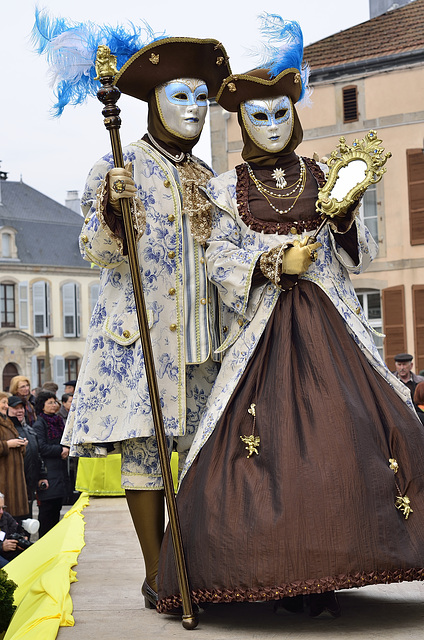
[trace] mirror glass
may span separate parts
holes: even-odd
[[[338,177],[334,186],[329,197],[334,198],[338,201],[342,201],[352,188],[364,180],[367,170],[367,163],[360,159],[354,159],[346,166],[341,168],[338,173]]]

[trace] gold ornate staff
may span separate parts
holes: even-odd
[[[133,287],[141,341],[144,357],[154,425],[158,446],[159,457],[162,473],[178,579],[182,600],[183,609],[182,624],[185,629],[195,629],[198,622],[193,612],[189,589],[187,572],[170,465],[161,408],[155,367],[140,273],[135,234],[132,222],[129,202],[126,198],[120,200],[125,232],[128,248],[128,257]],[[112,82],[117,71],[115,58],[106,45],[100,45],[97,52],[96,65],[97,78],[102,85],[97,94],[98,99],[105,105],[102,111],[105,127],[109,132],[115,168],[124,168],[124,163],[119,130],[121,125],[120,110],[116,103],[120,96],[120,91]]]

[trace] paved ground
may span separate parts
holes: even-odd
[[[60,628],[58,640],[166,640],[195,637],[199,640],[269,640],[274,639],[297,640],[333,640],[356,638],[366,640],[397,638],[395,640],[424,640],[424,583],[373,586],[339,593],[343,616],[337,619],[327,618],[312,619],[305,614],[273,613],[273,603],[213,605],[199,615],[199,626],[193,631],[184,630],[179,620],[145,609],[140,589],[144,576],[144,565],[124,498],[90,498],[90,506],[84,510],[86,525],[85,537],[86,545],[81,553],[77,570],[78,582],[70,586],[74,607],[75,627]]]

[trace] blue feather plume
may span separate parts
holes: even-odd
[[[97,25],[91,22],[79,23],[62,18],[51,18],[46,11],[36,8],[35,21],[31,36],[36,52],[46,56],[49,67],[50,83],[57,101],[52,108],[53,115],[59,117],[67,104],[77,105],[83,103],[89,95],[96,96],[100,83],[96,80],[95,61],[99,44],[107,45],[116,57],[118,69],[134,54],[147,44],[163,38],[165,34],[155,34],[149,25],[144,21],[141,27],[137,27],[131,22],[127,29],[123,26]]]
[[[308,85],[310,69],[308,65],[303,63],[303,36],[301,28],[298,22],[286,20],[276,14],[263,13],[258,17],[261,21],[261,25],[260,29],[262,34],[268,41],[262,44],[261,67],[269,69],[269,74],[272,79],[277,76],[286,69],[293,68],[300,70],[302,82],[302,89],[299,101],[300,100],[308,101],[311,92]]]

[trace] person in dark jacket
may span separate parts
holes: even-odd
[[[39,488],[37,493],[39,504],[40,537],[50,530],[60,519],[60,513],[64,498],[68,492],[67,483],[67,468],[66,461],[69,454],[69,448],[62,446],[60,442],[64,428],[64,423],[62,417],[56,413],[57,409],[57,401],[54,393],[47,391],[41,391],[36,398],[35,407],[37,418],[33,426],[37,436],[40,454],[47,468],[48,487],[43,489]]]
[[[8,394],[4,392],[0,392],[0,486],[3,490],[9,513],[17,520],[24,518],[28,513],[29,509],[26,486],[24,471],[24,459],[26,447],[28,443],[27,439],[22,439],[7,414],[8,408]]]
[[[47,478],[47,471],[39,452],[39,447],[37,437],[34,429],[27,424],[25,420],[25,407],[22,399],[18,396],[10,396],[8,399],[9,405],[8,410],[8,414],[21,438],[27,439],[28,442],[24,459],[24,471],[27,489],[29,508],[29,512],[27,517],[32,518],[33,502],[36,497],[36,493],[41,483],[48,483]]]
[[[0,568],[2,568],[11,560],[24,550],[18,545],[18,541],[9,538],[10,535],[17,533],[28,540],[28,535],[15,519],[6,511],[7,507],[4,503],[4,494],[0,492]]]

